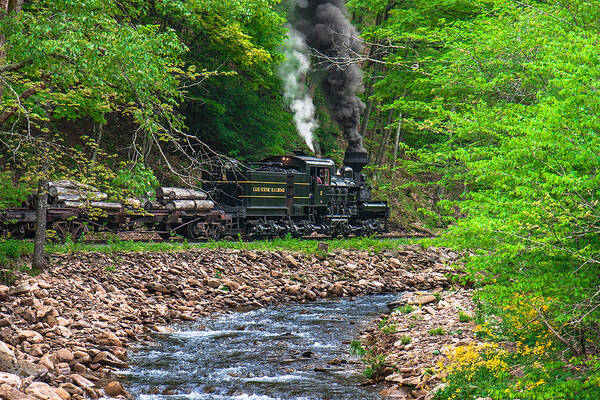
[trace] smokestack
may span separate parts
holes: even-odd
[[[343,0],[296,0],[296,10],[299,18],[295,29],[304,34],[306,44],[316,52],[320,64],[324,66],[325,75],[321,83],[324,95],[333,118],[342,128],[344,136],[348,143],[345,155],[344,164],[359,172],[368,162],[368,154],[362,143],[362,138],[359,132],[360,117],[364,109],[364,104],[356,95],[362,88],[362,73],[358,65],[352,61],[355,55],[362,51],[362,45],[358,37],[358,33],[349,21]]]

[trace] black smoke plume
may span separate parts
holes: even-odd
[[[362,73],[359,66],[352,62],[353,56],[360,53],[362,48],[357,32],[348,19],[343,0],[295,0],[296,10],[296,20],[295,29],[304,35],[306,44],[314,50],[325,72],[321,85],[329,108],[335,121],[342,127],[345,138],[348,142],[348,151],[367,153],[362,144],[362,138],[359,132],[360,117],[364,109],[364,104],[356,95],[362,88]]]

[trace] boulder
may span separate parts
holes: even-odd
[[[123,345],[122,341],[113,333],[109,331],[103,331],[98,337],[98,344],[102,345],[123,347]]]
[[[72,374],[70,377],[74,383],[75,384],[81,388],[90,387],[94,386],[94,385],[91,381],[84,377],[78,374]]]
[[[69,400],[71,397],[71,395],[64,389],[60,387],[54,389],[57,395],[63,400]]]
[[[121,395],[127,396],[127,393],[119,381],[112,381],[105,385],[104,389],[106,394],[109,396],[114,397]]]
[[[338,283],[335,283],[328,288],[328,290],[330,294],[338,297],[342,297],[344,294],[344,289],[342,285]]]
[[[2,385],[6,384],[13,387],[17,388],[20,386],[21,382],[21,378],[18,376],[10,373],[4,372],[0,372],[0,385]]]
[[[288,255],[284,257],[284,262],[287,264],[285,265],[296,267],[299,265],[297,260],[291,255]]]
[[[73,354],[69,349],[63,348],[55,352],[56,361],[61,362],[70,362],[74,360],[75,359]]]
[[[56,392],[52,387],[45,383],[41,382],[33,382],[27,388],[25,392],[31,396],[41,400],[63,400]]]
[[[21,392],[13,387],[7,384],[2,384],[0,387],[0,399],[7,400],[33,400],[34,398],[26,394]]]
[[[33,330],[21,330],[17,332],[17,336],[19,340],[19,342],[26,340],[30,343],[40,343],[44,340],[43,336],[39,333]]]
[[[432,295],[420,295],[410,300],[409,299],[408,304],[415,305],[423,305],[435,302],[436,301],[436,297]]]
[[[15,371],[16,361],[17,361],[14,353],[4,342],[0,341],[0,370],[5,371]]]
[[[9,296],[18,296],[20,295],[29,293],[31,291],[31,287],[29,284],[25,283],[23,284],[17,285],[9,288],[8,293]]]

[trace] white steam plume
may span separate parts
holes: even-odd
[[[310,62],[306,45],[302,36],[299,32],[290,27],[288,34],[288,39],[284,50],[285,60],[281,65],[278,72],[283,83],[284,93],[284,99],[294,114],[294,121],[298,132],[305,141],[311,151],[315,152],[313,132],[319,126],[315,118],[315,108],[310,94],[306,93],[305,79],[310,67]]]

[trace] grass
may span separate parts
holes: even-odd
[[[142,242],[113,239],[104,244],[84,243],[76,243],[70,242],[59,244],[48,243],[45,248],[48,254],[58,254],[82,252],[98,252],[102,253],[125,252],[173,252],[204,248],[215,249],[262,250],[286,250],[314,254],[323,254],[317,247],[322,240],[284,238],[280,239],[251,241],[214,241],[194,243],[182,242]],[[326,241],[330,250],[341,249],[378,252],[385,250],[392,250],[404,245],[418,243],[418,239],[380,239],[369,237],[364,238],[334,239]],[[0,242],[0,265],[7,263],[9,259],[17,259],[23,254],[31,254],[33,250],[33,242],[8,239]]]

